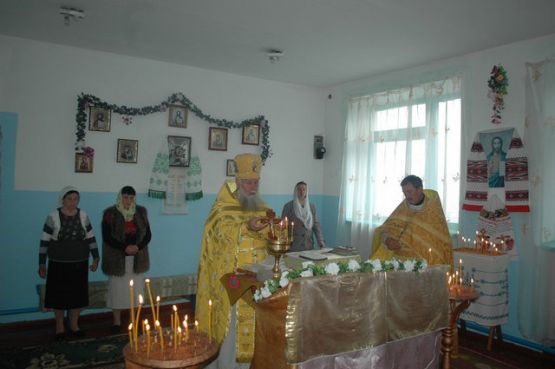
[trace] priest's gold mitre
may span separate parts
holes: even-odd
[[[246,153],[244,154],[240,154],[235,157],[234,162],[235,162],[236,176],[237,179],[259,179],[260,177],[262,166],[262,161],[260,155],[254,154]]]

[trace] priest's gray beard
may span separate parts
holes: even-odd
[[[257,194],[251,195],[244,194],[242,190],[238,190],[238,200],[242,210],[249,211],[256,211],[264,209],[264,202],[257,192]]]

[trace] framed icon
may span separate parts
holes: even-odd
[[[169,166],[176,167],[189,167],[190,163],[191,151],[191,137],[181,136],[168,136],[169,163]]]
[[[230,177],[234,177],[236,173],[236,167],[234,159],[227,159],[226,164],[226,176]]]
[[[76,153],[75,156],[75,172],[80,173],[92,173],[93,171],[93,157],[88,156],[83,153]]]
[[[111,126],[111,110],[92,106],[89,111],[89,130],[92,131],[110,132]]]
[[[138,140],[122,139],[118,139],[117,144],[117,162],[124,163],[137,163],[138,155]]]
[[[228,128],[218,128],[210,127],[209,130],[209,147],[208,145],[209,150],[227,151],[228,133]]]
[[[172,127],[187,128],[187,115],[188,111],[186,107],[177,105],[170,105],[169,110],[169,126]]]
[[[260,127],[260,125],[254,124],[255,125],[251,125],[243,127],[242,136],[242,144],[253,145],[259,145]]]

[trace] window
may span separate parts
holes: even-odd
[[[377,225],[381,224],[400,202],[403,197],[399,183],[407,174],[415,174],[423,179],[425,188],[431,188],[439,193],[450,228],[456,230],[459,213],[459,200],[461,116],[460,77],[454,77],[449,79],[427,83],[419,86],[400,89],[351,99],[348,113],[344,159],[341,207],[340,214],[344,214],[344,221],[349,221]]]

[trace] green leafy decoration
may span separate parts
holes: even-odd
[[[108,110],[124,116],[128,116],[147,115],[166,111],[170,105],[179,105],[184,106],[199,118],[211,124],[227,128],[243,128],[252,125],[259,125],[262,133],[261,156],[263,163],[272,155],[269,139],[269,133],[270,129],[268,121],[262,115],[249,119],[238,122],[213,117],[205,113],[193,103],[183,93],[175,93],[170,96],[164,101],[156,105],[146,106],[138,108],[134,107],[121,106],[104,101],[94,95],[82,93],[77,97],[76,132],[76,138],[75,151],[82,151],[85,145],[87,113],[88,108],[92,106]]]

